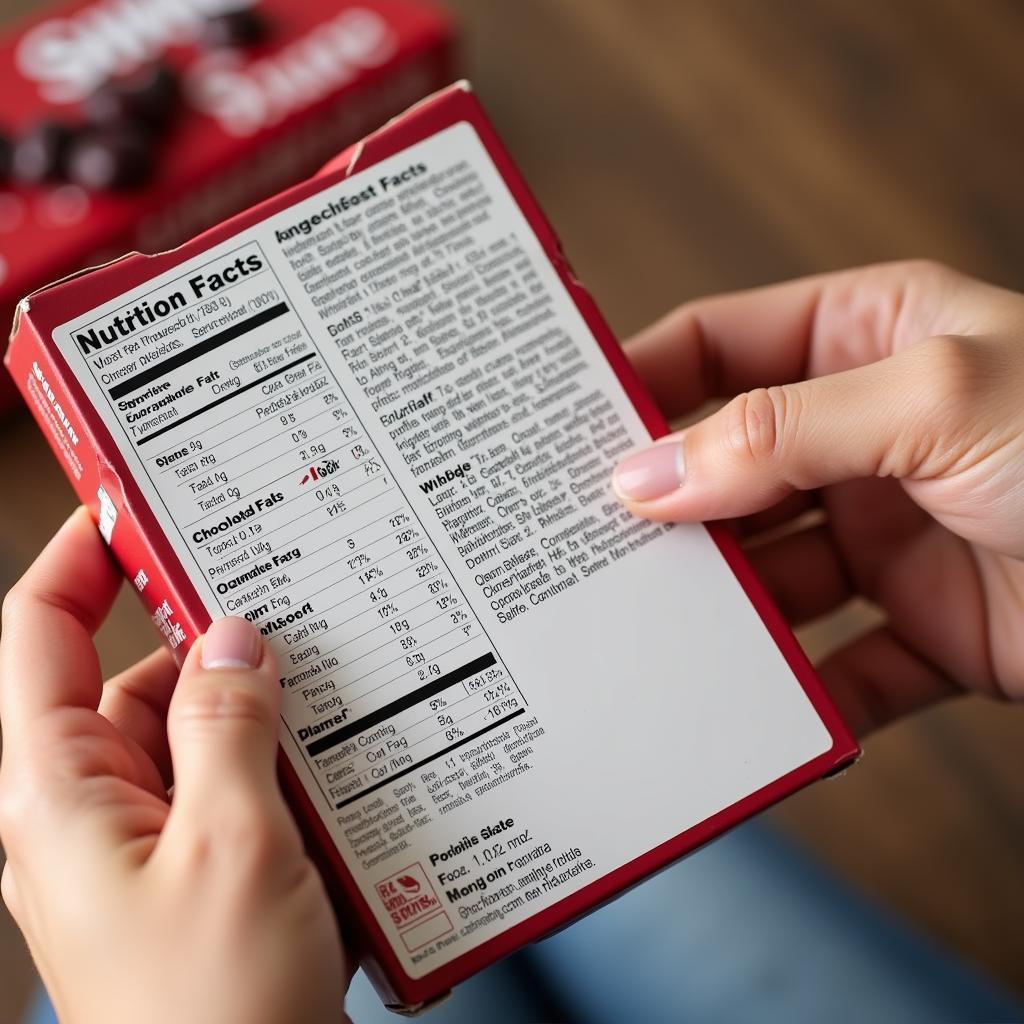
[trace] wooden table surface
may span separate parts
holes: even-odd
[[[1011,287],[1024,288],[1024,75],[1020,74],[1024,6],[1011,0],[612,0],[450,0],[463,22],[465,67],[565,243],[567,253],[619,333],[626,335],[668,308],[695,295],[856,264],[908,256],[931,256]],[[811,788],[772,813],[775,820],[806,841],[866,893],[899,911],[1024,993],[1024,710],[973,700],[959,702],[891,728],[869,741],[863,762],[843,777]],[[19,423],[0,436],[0,590],[5,589],[73,505],[71,492],[32,424]],[[151,636],[139,607],[125,594],[99,638],[105,664],[116,670],[148,648]],[[6,920],[0,919],[0,1024],[13,1020],[30,974]],[[816,652],[852,626],[848,616],[807,632],[805,642]],[[31,5],[27,0],[5,0],[2,17]]]

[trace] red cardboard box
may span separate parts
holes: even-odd
[[[776,800],[852,762],[859,751],[788,629],[728,534],[719,527],[668,527],[631,519],[609,494],[610,469],[623,452],[666,430],[591,300],[573,276],[551,229],[468,87],[459,84],[426,100],[332,161],[320,174],[165,254],[133,255],[35,294],[21,305],[7,364],[52,446],[171,647],[181,653],[217,614],[242,614],[257,624],[276,653],[284,696],[281,773],[286,793],[374,983],[389,1006],[414,1012],[497,959],[573,920]]]
[[[90,192],[69,183],[30,188],[0,182],[0,316],[9,320],[20,297],[83,266],[95,265],[131,250],[151,253],[166,250],[270,194],[311,174],[332,154],[453,78],[453,25],[448,15],[424,0],[131,0],[81,0],[55,7],[10,29],[0,41],[0,130],[16,134],[46,116],[80,122],[82,102],[109,77],[129,75],[158,60],[178,70],[185,94],[181,114],[160,138],[157,171],[149,184],[133,192]],[[209,17],[252,5],[270,26],[266,39],[250,48],[207,51],[196,43]]]

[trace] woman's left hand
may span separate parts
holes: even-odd
[[[222,619],[192,648],[180,675],[170,655],[162,649],[104,685],[92,636],[108,612],[121,578],[86,511],[78,509],[6,598],[0,647],[0,713],[4,743],[0,780],[0,836],[9,859],[2,880],[3,899],[23,932],[63,1024],[284,1024],[341,1021],[349,969],[325,890],[282,798],[276,776],[280,694],[273,658],[257,631],[242,619]]]

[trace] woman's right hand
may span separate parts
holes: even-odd
[[[985,284],[929,262],[910,262],[843,272],[683,305],[626,345],[630,358],[668,419],[680,417],[711,397],[732,397],[713,415],[623,460],[615,471],[615,491],[634,514],[661,522],[736,519],[755,566],[794,626],[822,616],[859,594],[883,608],[888,623],[831,655],[820,672],[854,728],[862,732],[962,689],[1011,698],[1024,698],[1024,338],[1024,296]],[[807,527],[793,521],[813,506],[824,511],[823,519]]]

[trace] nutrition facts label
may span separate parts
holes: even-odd
[[[463,121],[323,189],[55,331],[55,339],[108,428],[181,565],[212,615],[242,615],[258,626],[275,652],[283,695],[282,747],[387,939],[408,974],[418,978],[672,838],[828,748],[829,735],[714,545],[701,528],[671,528],[633,518],[613,499],[609,477],[618,458],[650,438],[559,275],[473,127]],[[116,539],[122,512],[107,494],[103,528]],[[156,624],[173,637],[175,610],[164,601]]]
[[[480,623],[331,370],[260,245],[255,240],[141,296],[118,318],[106,318],[106,337],[124,323],[128,337],[104,348],[88,362],[191,557],[216,595],[219,613],[246,616],[271,639],[281,667],[285,724],[313,771],[323,798],[338,809],[482,735],[526,711],[526,701],[501,663]],[[134,321],[143,322],[147,349],[129,333]],[[86,322],[75,334],[90,344],[97,325]]]

